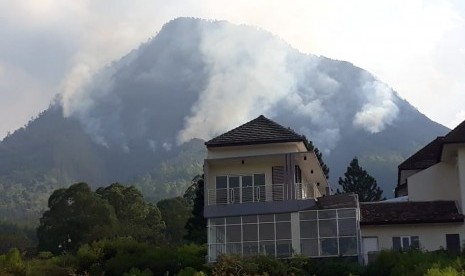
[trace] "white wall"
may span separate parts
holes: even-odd
[[[456,173],[460,187],[461,202],[460,200],[462,214],[465,214],[465,147],[464,147],[457,149],[457,165],[456,169],[457,171]]]
[[[444,162],[440,162],[428,168],[413,175],[408,178],[408,193],[410,201],[420,201],[443,200],[453,200],[460,201],[460,192],[455,163],[451,164]]]
[[[460,234],[461,244],[462,245],[465,239],[465,228],[463,223],[450,223],[448,224],[422,224],[375,226],[367,226],[361,225],[361,233],[362,237],[378,237],[379,248],[380,250],[387,249],[392,249],[392,237],[397,236],[419,236],[420,248],[429,251],[437,250],[441,248],[446,248],[446,234]]]

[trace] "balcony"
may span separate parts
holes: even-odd
[[[207,197],[208,201],[208,205],[220,205],[237,204],[255,202],[275,201],[294,200],[316,199],[322,196],[317,187],[314,183],[295,183],[290,186],[283,184],[262,185],[251,187],[239,187],[215,189],[209,189]]]

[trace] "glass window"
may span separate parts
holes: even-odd
[[[212,261],[216,260],[218,256],[225,253],[225,249],[224,245],[220,244],[212,244],[214,245],[210,245],[209,248],[210,253],[209,256]]]
[[[280,258],[288,257],[292,256],[292,241],[290,240],[282,240],[276,242],[276,249],[277,257],[282,257]]]
[[[258,225],[256,224],[245,224],[241,227],[243,227],[243,240],[246,241],[257,241],[258,239]]]
[[[273,241],[261,241],[263,242],[259,242],[259,251],[262,255],[263,254],[271,256],[275,256],[275,242]]]
[[[284,213],[280,214],[275,214],[275,219],[277,222],[280,221],[291,221],[291,214],[289,213]]]
[[[224,243],[225,241],[225,226],[212,226],[208,229],[210,229],[210,243]]]
[[[302,239],[301,242],[301,254],[307,256],[311,257],[318,256],[318,239]]]
[[[393,244],[393,249],[396,250],[400,250],[402,248],[401,245],[401,241],[400,237],[394,237],[392,238]]]
[[[411,237],[411,242],[410,247],[414,249],[418,249],[420,248],[419,237],[417,236],[411,236],[410,239]]]
[[[260,223],[259,226],[259,239],[262,240],[274,240],[275,238],[274,227],[274,223]]]
[[[241,224],[241,217],[226,217],[226,224]]]
[[[319,223],[319,236],[322,237],[336,237],[337,235],[337,221],[335,220],[320,220]]]
[[[339,255],[356,255],[357,253],[357,238],[355,237],[345,237],[339,239],[339,248],[340,250]]]
[[[291,239],[291,223],[289,222],[277,222],[276,225],[276,239]]]
[[[316,220],[317,218],[317,211],[306,211],[304,212],[300,212],[300,214],[299,212],[300,220]]]
[[[272,214],[270,215],[259,215],[259,222],[274,222],[274,215]]]
[[[337,238],[325,238],[320,240],[321,250],[321,255],[324,256],[329,256],[338,255],[338,247]]]
[[[224,225],[225,223],[225,218],[211,218],[213,219],[209,219],[210,225]]]
[[[357,223],[355,218],[350,218],[348,219],[340,219],[338,220],[339,224],[338,227],[340,237],[341,236],[354,236],[356,235]]]
[[[249,187],[253,186],[253,180],[252,176],[242,176],[242,187]]]
[[[243,216],[242,218],[242,222],[245,223],[257,223],[257,216],[253,215],[255,216]]]
[[[301,238],[318,238],[318,234],[317,221],[301,221],[300,224],[300,234]]]
[[[339,209],[338,211],[337,209],[338,216],[339,218],[343,218],[356,217],[356,210],[354,209]]]
[[[226,242],[241,242],[241,225],[227,225],[226,228]]]
[[[258,242],[244,242],[243,245],[243,255],[246,256],[250,256],[257,255],[258,253]]]
[[[226,246],[226,253],[228,254],[241,255],[242,253],[242,247],[241,243],[227,243]]]
[[[265,174],[254,174],[254,186],[258,186],[265,185]]]
[[[319,210],[318,213],[318,218],[321,219],[331,219],[336,218],[336,210]]]
[[[216,179],[216,188],[219,189],[227,188],[227,176],[217,176]]]

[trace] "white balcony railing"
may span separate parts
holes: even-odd
[[[321,196],[321,195],[315,184],[297,183],[294,184],[295,192],[292,198],[287,193],[284,184],[263,185],[252,187],[236,187],[232,188],[210,189],[208,191],[208,205],[220,205],[242,203],[253,202],[276,201],[281,201],[291,199],[295,199],[301,200],[306,199],[317,198]]]

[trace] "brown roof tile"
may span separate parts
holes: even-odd
[[[290,142],[296,142],[303,141],[303,137],[292,130],[284,127],[262,115],[255,119],[238,127],[212,139],[204,143],[208,147],[237,146],[242,145],[275,143]]]
[[[409,201],[407,202],[384,202],[362,203],[360,205],[361,219],[361,225],[378,225],[401,224],[432,223],[464,222],[464,216],[458,212],[455,201],[435,201],[413,202]]]

